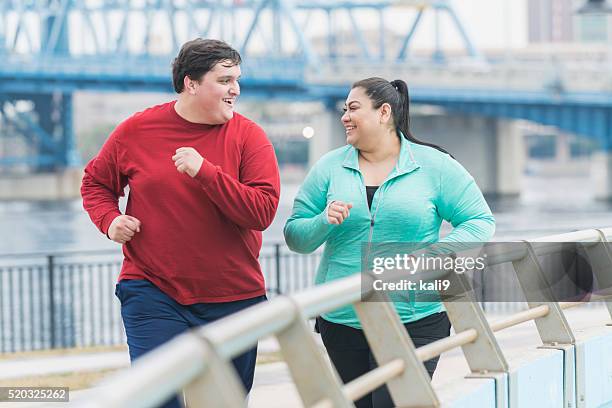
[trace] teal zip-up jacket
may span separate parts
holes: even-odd
[[[495,220],[481,192],[472,177],[456,160],[436,149],[411,142],[402,137],[398,163],[375,193],[370,210],[368,206],[364,182],[358,165],[358,150],[349,144],[324,155],[310,170],[295,199],[292,214],[283,229],[288,248],[299,253],[310,253],[326,243],[314,282],[319,284],[361,272],[362,244],[389,242],[404,243],[468,242],[487,242],[494,234]],[[414,301],[419,296],[417,291],[405,301],[393,302],[402,322],[407,323],[444,310],[440,302]],[[323,315],[326,320],[356,328],[362,328],[353,308],[349,305]],[[353,204],[349,217],[340,225],[330,224],[327,219],[327,207],[333,200]],[[439,233],[442,220],[448,220],[454,228],[447,236],[440,240]]]

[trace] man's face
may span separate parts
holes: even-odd
[[[222,124],[232,119],[236,100],[240,93],[240,87],[238,82],[241,75],[241,70],[239,65],[234,65],[229,61],[225,60],[218,63],[208,72],[204,75],[199,83],[195,80],[195,85],[194,94],[196,98],[198,108],[201,110],[203,117],[207,117],[207,123],[212,124]]]

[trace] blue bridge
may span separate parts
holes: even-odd
[[[171,91],[170,64],[181,43],[196,36],[223,38],[239,49],[244,57],[244,96],[255,98],[289,98],[293,100],[324,100],[331,106],[343,99],[351,82],[367,75],[405,78],[411,87],[412,103],[439,106],[451,112],[495,118],[524,119],[592,138],[605,153],[612,148],[612,91],[608,65],[593,60],[574,66],[562,57],[552,60],[539,56],[529,59],[491,61],[484,58],[474,47],[449,1],[294,1],[275,0],[247,1],[164,0],[128,1],[49,0],[5,2],[0,6],[0,51],[3,61],[0,71],[0,90],[3,137],[22,137],[32,148],[28,154],[19,156],[4,154],[0,159],[0,169],[26,164],[39,171],[52,170],[77,164],[72,123],[72,93],[78,90],[97,91]],[[427,57],[410,54],[414,37],[428,14],[435,18],[435,50]],[[440,18],[447,15],[466,48],[463,57],[448,56],[442,51]],[[396,19],[413,19],[399,35],[386,28]]]

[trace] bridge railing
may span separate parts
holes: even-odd
[[[113,54],[111,55],[83,55],[61,56],[12,55],[4,56],[4,62],[0,66],[0,77],[7,78],[17,78],[30,77],[47,80],[50,76],[56,81],[96,79],[102,82],[115,78],[126,83],[133,79],[149,82],[164,81],[171,85],[171,64],[175,55],[129,55]],[[252,56],[241,65],[243,78],[248,82],[267,81],[273,79],[280,81],[279,85],[292,84],[302,81],[306,65],[303,58],[289,56],[274,58],[265,58]]]
[[[109,250],[49,252],[10,254],[0,254],[0,354],[46,349],[119,345],[125,344],[125,337],[120,315],[120,305],[113,293],[122,265],[122,252],[118,249]],[[320,256],[319,252],[307,255],[292,253],[283,243],[266,243],[262,249],[259,258],[266,284],[267,298],[302,290],[314,284],[314,273]]]
[[[546,289],[545,279],[537,257],[559,250],[558,242],[581,242],[592,263],[593,273],[598,281],[609,285],[612,265],[612,255],[605,244],[612,235],[612,227],[550,236],[520,243],[510,251],[493,253],[487,265],[512,263],[528,304],[528,309],[492,323],[488,322],[479,304],[470,298],[463,273],[433,272],[453,280],[451,287],[457,288],[455,299],[444,304],[455,331],[454,335],[418,348],[414,346],[392,305],[382,292],[370,290],[372,282],[361,282],[380,278],[372,275],[359,274],[335,281],[289,296],[281,296],[178,337],[139,360],[130,368],[110,378],[79,402],[80,407],[152,407],[183,389],[188,407],[244,407],[247,396],[231,364],[231,359],[251,348],[262,338],[275,335],[304,405],[310,407],[352,407],[355,400],[386,383],[396,406],[439,406],[440,402],[422,362],[461,346],[472,375],[494,378],[509,371],[507,360],[493,333],[533,319],[543,344],[555,348],[571,347],[576,341],[562,310],[582,304],[578,302],[543,301],[534,294],[533,288]],[[379,367],[346,384],[342,384],[336,372],[325,359],[311,332],[307,319],[349,304],[354,306]],[[385,274],[384,281],[399,281],[407,272]],[[497,401],[504,401],[502,387],[496,387]],[[567,387],[566,394],[572,392],[573,387]],[[608,301],[608,309],[612,314],[612,307]],[[565,395],[567,401],[573,396]]]
[[[339,61],[327,61],[316,70],[305,71],[305,82],[310,85],[337,86],[342,83],[349,84],[361,79],[373,76],[378,76],[389,79],[404,78],[414,88],[434,88],[443,93],[453,89],[483,90],[481,92],[507,91],[536,91],[550,88],[551,81],[556,80],[563,84],[563,92],[608,92],[612,90],[609,63],[595,63],[583,64],[570,61],[514,61],[495,64],[473,61],[460,62],[446,65],[384,62],[378,63],[356,61],[350,62]]]

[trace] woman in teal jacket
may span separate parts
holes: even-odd
[[[417,140],[409,131],[409,98],[406,83],[400,80],[389,82],[381,78],[368,78],[354,84],[347,98],[342,122],[346,130],[347,145],[326,154],[312,167],[295,199],[292,213],[284,228],[285,239],[290,249],[300,253],[309,253],[326,244],[316,275],[317,285],[361,272],[362,244],[367,248],[373,243],[390,242],[404,243],[469,242],[487,242],[494,234],[495,222],[490,210],[473,178],[460,164],[440,147]],[[328,353],[343,381],[348,382],[376,366],[352,305],[325,314],[316,322]],[[417,348],[449,335],[450,325],[442,304],[436,301],[418,301],[420,293],[414,293],[405,301],[397,301],[393,304]],[[384,386],[356,402],[357,407],[384,407],[393,405],[387,390]],[[454,228],[446,237],[439,239],[441,220],[447,220]],[[432,376],[438,359],[433,359],[424,364]]]

